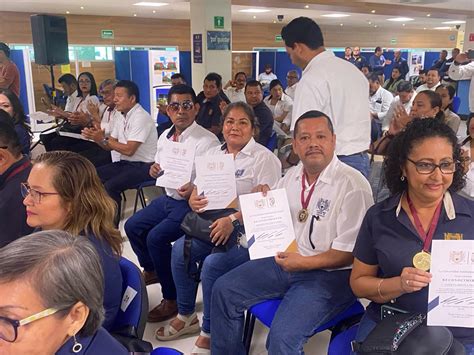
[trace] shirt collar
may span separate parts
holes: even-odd
[[[251,156],[253,151],[254,146],[255,148],[256,143],[253,137],[252,137],[246,145],[239,151],[237,155],[242,154],[243,154],[247,156]],[[221,150],[224,151],[227,149],[227,143],[225,143],[221,145]]]
[[[179,142],[183,137],[183,139],[186,138],[191,135],[193,130],[197,127],[197,124],[194,120],[193,123],[188,127],[179,135],[178,140]],[[167,139],[169,139],[174,135],[176,131],[176,127],[173,125],[169,131],[166,136]]]
[[[123,111],[122,114],[125,118],[129,118],[138,107],[140,105],[137,103],[125,114]]]
[[[303,70],[303,74],[310,70],[311,67],[315,65],[317,65],[317,63],[329,58],[334,57],[334,53],[328,50],[324,50],[324,51],[314,56]]]
[[[453,198],[450,192],[448,191],[447,190],[443,198],[443,206],[446,213],[447,218],[450,220],[454,220],[456,217],[456,211],[455,206],[453,202]],[[397,218],[398,218],[402,208],[402,198],[405,194],[405,191],[401,194],[397,195],[398,197],[398,201],[395,213]],[[396,203],[397,199],[397,198],[393,198],[395,199],[384,209],[386,210],[394,207],[394,203]],[[465,208],[461,208],[463,213],[467,213],[470,214],[468,210],[463,209]]]
[[[335,179],[337,165],[339,161],[335,153],[330,163],[323,170],[320,174],[318,178],[316,183],[322,183],[330,185],[332,185]],[[301,179],[304,167],[302,163],[301,162],[298,166],[299,168],[299,172],[296,177],[297,181]]]

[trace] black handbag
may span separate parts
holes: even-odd
[[[426,315],[420,313],[414,314],[407,313],[405,314],[396,314],[382,320],[370,333],[362,343],[356,342],[352,342],[352,348],[357,354],[372,355],[388,354],[401,355],[409,354],[414,355],[430,354],[431,355],[465,355],[465,348],[459,342],[454,339],[452,334],[448,328],[441,326],[426,326]]]

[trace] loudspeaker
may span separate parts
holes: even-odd
[[[66,18],[61,16],[39,15],[31,15],[31,26],[33,38],[34,54],[36,64],[46,65],[65,64],[69,64],[68,42],[67,33]]]

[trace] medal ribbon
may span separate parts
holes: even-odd
[[[432,218],[430,226],[428,233],[425,233],[423,227],[413,203],[409,197],[407,192],[407,201],[412,215],[414,219],[416,228],[419,235],[424,241],[423,247],[423,251],[429,253],[429,250],[434,233],[440,216],[441,208],[443,201],[441,200],[436,209]]]
[[[305,184],[306,174],[307,173],[303,172],[302,183],[301,196],[301,200],[302,208],[306,210],[309,204],[310,200],[315,188],[316,182],[314,182],[310,190],[306,199],[305,198],[304,194],[305,190]]]

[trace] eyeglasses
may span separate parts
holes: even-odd
[[[456,170],[457,162],[453,161],[441,162],[440,164],[436,164],[428,162],[420,161],[416,162],[408,158],[407,159],[408,161],[414,164],[417,172],[421,174],[425,174],[425,175],[433,173],[436,168],[440,169],[441,173],[446,174],[453,174]]]
[[[49,308],[47,309],[35,314],[21,320],[16,320],[5,317],[0,317],[0,338],[8,342],[12,343],[16,341],[18,334],[18,327],[25,325],[57,313],[60,310],[53,308]]]
[[[180,106],[183,110],[184,111],[190,111],[194,106],[193,102],[188,100],[180,103],[178,102],[173,102],[168,105],[169,109],[174,112],[178,112],[180,108]]]
[[[89,84],[92,82],[89,80],[79,80],[79,82],[78,80],[79,84]]]
[[[34,203],[37,204],[41,203],[41,200],[43,196],[52,195],[57,195],[60,193],[54,192],[40,192],[36,190],[31,188],[27,183],[21,183],[21,193],[24,199],[25,198],[26,198],[29,194],[33,200]]]

